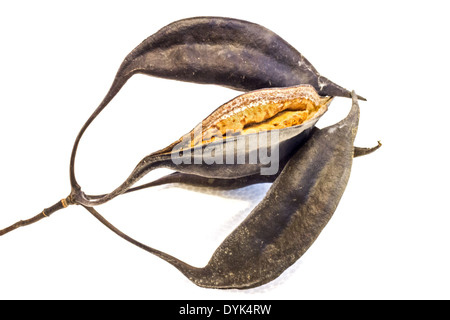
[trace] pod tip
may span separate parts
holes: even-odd
[[[317,90],[320,95],[329,96],[338,96],[351,98],[352,96],[351,91],[348,90],[336,84],[325,77],[321,76],[319,78]],[[367,101],[367,99],[361,96],[357,95],[357,99],[363,101]]]
[[[359,95],[357,95],[358,100],[367,101],[367,99]]]

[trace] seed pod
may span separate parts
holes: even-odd
[[[124,234],[108,222],[93,207],[86,207],[95,217],[123,238],[169,262],[193,282],[202,287],[226,289],[232,288],[243,289],[259,286],[273,280],[302,256],[315,240],[332,216],[337,207],[349,179],[354,153],[353,143],[357,132],[359,119],[359,108],[356,95],[353,95],[353,104],[350,112],[345,119],[334,125],[321,130],[316,128],[311,137],[290,159],[263,199],[246,218],[219,246],[206,266],[202,268],[193,267],[178,259],[140,243]]]
[[[350,97],[350,92],[322,77],[306,58],[275,33],[259,25],[246,21],[228,18],[216,17],[196,17],[173,22],[145,40],[128,55],[118,71],[115,82],[121,83],[136,73],[140,73],[165,78],[192,82],[223,85],[237,90],[248,91],[262,88],[295,86],[301,84],[311,84],[322,96],[341,96]]]
[[[257,90],[241,95],[218,108],[186,135],[165,148],[153,153],[141,160],[133,171],[123,184],[107,195],[101,196],[84,195],[79,188],[72,193],[72,199],[77,203],[89,206],[102,204],[125,192],[135,183],[150,171],[159,168],[168,168],[182,172],[210,178],[222,178],[231,179],[253,175],[261,172],[268,175],[278,173],[279,163],[285,161],[309,136],[313,127],[319,119],[327,110],[332,98],[319,96],[311,86],[307,85],[285,88],[278,88]],[[271,154],[270,159],[262,160],[261,154],[264,148],[264,154]]]
[[[248,288],[258,286],[273,280],[303,255],[320,233],[333,214],[347,185],[353,158],[353,143],[357,130],[359,118],[359,108],[355,96],[352,108],[346,119],[332,126],[316,132],[290,160],[265,197],[239,226],[226,238],[213,255],[206,267],[199,269],[181,267],[180,270],[197,285],[218,288]]]
[[[0,231],[1,236],[19,227],[31,224],[73,204],[81,204],[103,223],[122,237],[172,264],[199,286],[218,288],[247,288],[261,285],[277,277],[303,254],[316,238],[335,210],[347,182],[354,153],[353,142],[357,129],[359,110],[357,99],[363,99],[322,77],[306,59],[276,34],[256,24],[228,18],[203,17],[178,21],[162,29],[147,39],[128,55],[122,64],[109,91],[101,103],[80,130],[73,147],[70,163],[71,194],[32,218],[20,221]],[[240,226],[227,237],[204,268],[195,268],[171,256],[142,244],[122,233],[103,218],[92,206],[104,203],[125,192],[139,189],[130,187],[151,170],[161,167],[174,169],[186,174],[215,179],[239,179],[242,184],[258,181],[256,174],[266,164],[262,162],[238,163],[236,150],[248,158],[262,147],[243,144],[239,142],[268,132],[279,134],[279,140],[266,146],[268,153],[279,149],[278,161],[285,168],[274,172],[274,177],[278,176],[264,199]],[[187,144],[181,139],[143,159],[124,183],[109,194],[101,196],[90,196],[83,193],[75,178],[74,163],[79,142],[86,129],[117,93],[130,77],[138,73],[190,82],[217,84],[244,91],[259,89],[240,96],[217,109],[185,137],[191,138]],[[324,113],[334,96],[353,97],[353,107],[348,117],[336,125],[320,131],[313,126]],[[174,157],[181,152],[188,152],[187,162],[175,163]],[[229,150],[234,150],[232,164],[227,163]],[[360,149],[360,155],[370,153],[370,149]],[[293,150],[299,151],[291,158]],[[300,147],[312,134],[312,138]],[[211,151],[205,157],[205,150]]]

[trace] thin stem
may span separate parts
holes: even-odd
[[[89,126],[92,122],[101,112],[109,103],[120,90],[127,81],[132,74],[126,75],[120,75],[120,69],[115,78],[111,87],[106,95],[100,104],[94,112],[88,119],[83,126],[77,136],[74,143],[70,160],[70,177],[71,185],[73,189],[80,189],[75,176],[75,160],[78,147],[80,141],[84,133]]]
[[[164,176],[154,181],[126,190],[123,194],[129,193],[156,186],[159,186],[167,184],[173,184],[177,183],[196,187],[215,188],[222,190],[232,190],[248,186],[253,184],[264,183],[272,183],[278,176],[279,172],[274,175],[261,175],[257,174],[234,179],[214,178],[209,178],[192,174],[177,172]],[[106,193],[101,195],[88,195],[89,199],[93,199],[93,200],[105,197]]]
[[[48,217],[55,212],[61,209],[65,208],[69,205],[72,204],[70,197],[64,199],[62,199],[52,206],[43,210],[43,211],[31,218],[26,220],[21,220],[4,229],[0,230],[0,236],[4,236],[3,235],[20,227],[26,226],[34,223],[44,218]]]
[[[81,189],[72,189],[71,195],[74,202],[81,205],[89,207],[95,206],[103,204],[120,195],[124,193],[147,173],[155,169],[164,167],[167,162],[171,161],[170,154],[162,154],[154,153],[141,160],[126,180],[118,187],[111,192],[100,196],[96,196],[92,197],[81,192]]]
[[[82,206],[87,210],[98,220],[112,231],[122,238],[129,242],[146,251],[153,254],[171,264],[179,270],[184,273],[188,271],[196,270],[198,269],[166,253],[153,248],[146,245],[138,241],[124,233],[113,225],[106,219],[97,211],[92,207]]]
[[[361,156],[367,155],[375,151],[381,147],[382,145],[380,141],[378,141],[378,145],[374,147],[365,148],[361,147],[354,147],[354,158]]]

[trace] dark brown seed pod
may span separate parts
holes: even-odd
[[[169,262],[193,282],[202,287],[226,289],[232,288],[245,289],[262,285],[273,280],[302,256],[319,235],[335,211],[346,187],[350,174],[354,152],[353,143],[357,132],[359,119],[359,108],[356,96],[354,94],[351,111],[345,119],[334,125],[321,130],[316,128],[310,139],[290,159],[263,199],[248,216],[219,246],[206,266],[202,268],[196,268],[165,253],[144,245],[126,235],[112,225],[92,207],[86,207],[96,218],[123,238]]]
[[[140,179],[149,172],[158,168],[167,168],[204,177],[231,179],[253,175],[261,172],[269,166],[274,170],[262,174],[272,175],[278,173],[279,163],[286,160],[309,136],[314,125],[327,110],[332,98],[319,96],[312,86],[305,85],[285,88],[277,88],[256,90],[239,96],[218,108],[186,135],[165,148],[153,153],[141,160],[124,183],[107,195],[101,196],[95,196],[86,195],[79,189],[74,189],[71,195],[74,202],[87,206],[92,206],[102,204],[127,191]],[[272,154],[270,163],[261,160],[260,152],[264,147],[266,154]],[[253,154],[255,161],[250,160]],[[264,136],[267,132],[271,136]]]
[[[304,57],[276,34],[256,24],[234,19],[211,17],[201,17],[177,21],[165,27],[143,42],[127,56],[121,66],[109,91],[99,106],[83,126],[75,140],[70,161],[71,194],[31,219],[20,221],[0,231],[1,236],[19,227],[31,224],[71,204],[81,204],[98,219],[122,237],[172,264],[199,286],[215,288],[248,288],[261,285],[276,278],[308,249],[332,215],[346,186],[353,157],[370,153],[376,148],[353,148],[359,116],[358,96],[322,77]],[[98,196],[85,195],[76,181],[74,166],[77,148],[83,133],[132,75],[137,73],[190,82],[216,84],[244,91],[259,89],[242,95],[219,108],[183,138],[143,159],[124,183],[109,194]],[[263,181],[274,181],[267,195],[242,224],[225,239],[204,268],[195,268],[165,253],[144,245],[122,233],[102,217],[92,206],[104,203],[123,193],[137,190],[148,186],[130,187],[149,171],[160,167],[165,167],[180,171],[171,177],[190,178],[190,182],[204,183],[206,179],[213,179],[228,187],[237,187]],[[256,175],[267,164],[263,162],[238,163],[236,151],[248,158],[262,148],[239,143],[268,132],[279,134],[279,140],[265,146],[267,152],[279,150],[278,160],[281,169],[268,176]],[[327,109],[334,96],[352,97],[353,107],[348,117],[334,126],[321,130],[313,127]],[[175,163],[174,156],[187,152],[186,162]],[[230,166],[228,162],[228,150],[233,150],[233,160]],[[198,162],[197,149],[202,156]]]
[[[350,92],[321,76],[308,60],[289,44],[275,33],[257,24],[242,20],[219,17],[196,17],[176,21],[166,26],[153,35],[146,39],[127,56],[118,71],[113,88],[119,87],[123,82],[134,74],[139,73],[165,78],[199,83],[223,85],[237,90],[248,91],[264,88],[277,87],[287,87],[302,84],[311,84],[322,96],[341,96],[350,97]]]

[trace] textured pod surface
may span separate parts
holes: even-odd
[[[88,206],[102,204],[123,193],[149,172],[159,168],[167,168],[181,172],[212,178],[234,179],[261,173],[267,175],[273,175],[277,174],[280,163],[284,163],[297,148],[308,139],[314,126],[327,109],[333,98],[319,96],[315,90],[310,85],[302,85],[285,88],[274,88],[257,90],[243,94],[220,106],[190,132],[183,137],[166,147],[149,155],[140,161],[126,180],[117,188],[110,193],[102,196],[92,195],[86,195],[79,192],[73,195],[75,202]],[[232,135],[228,136],[230,127]],[[214,141],[211,136],[219,138]],[[199,137],[196,141],[196,130]]]
[[[118,78],[127,78],[138,72],[159,77],[199,83],[206,83],[222,85],[239,90],[247,91],[263,88],[292,86],[302,84],[310,84],[323,96],[341,96],[350,97],[350,92],[338,86],[319,74],[309,61],[288,43],[275,33],[257,24],[237,19],[218,17],[194,17],[173,22],[145,40],[129,54],[118,71]]]

